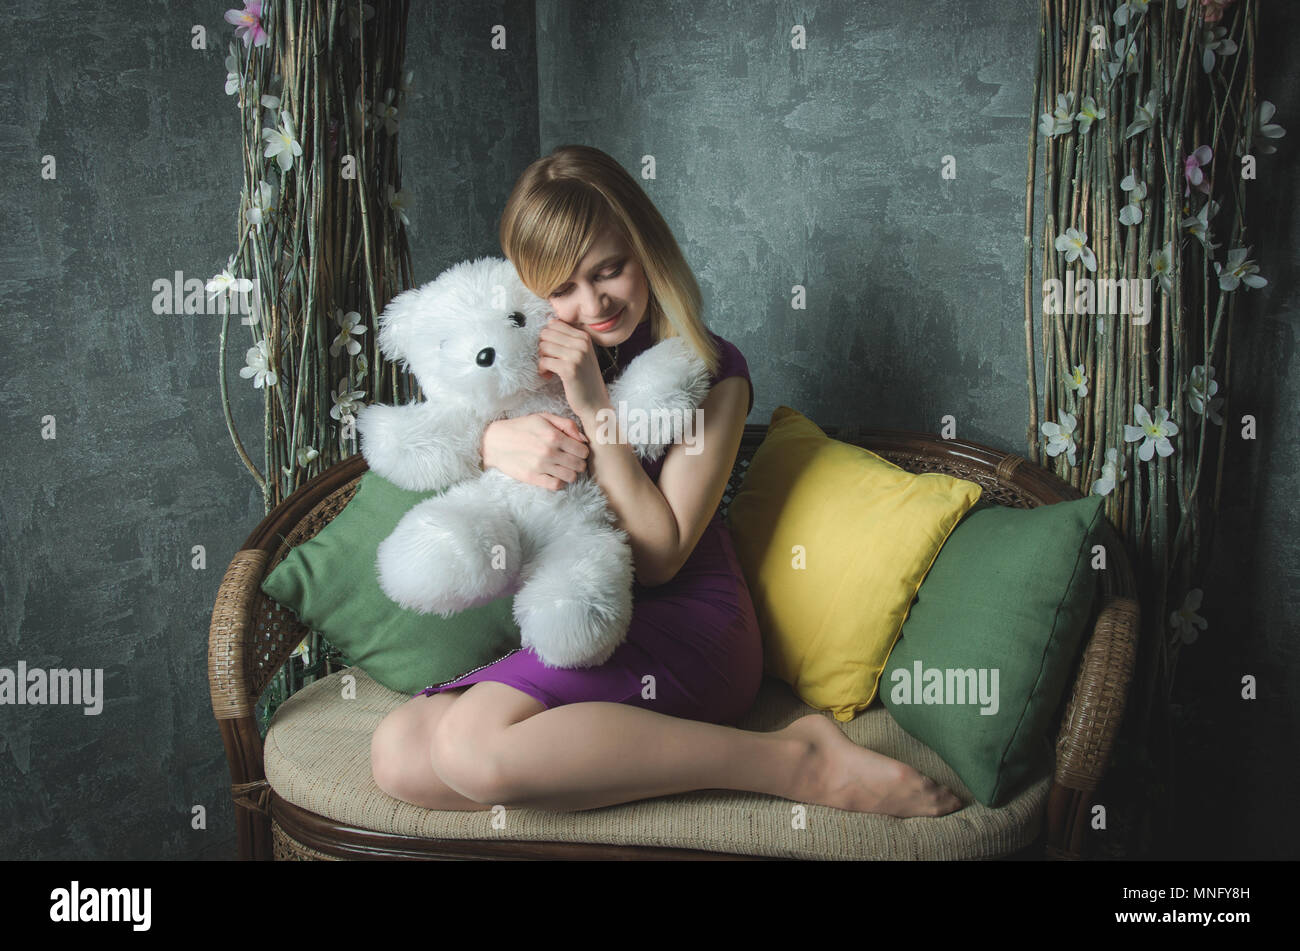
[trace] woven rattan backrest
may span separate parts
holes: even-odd
[[[914,438],[898,440],[892,432],[888,440],[883,440],[868,431],[847,427],[826,427],[827,432],[835,438],[869,450],[901,468],[914,473],[936,472],[976,482],[984,489],[980,500],[1010,507],[1030,509],[1044,500],[1015,482],[1012,474],[1022,459],[1012,454],[996,454],[997,462],[982,464],[954,451],[950,445],[938,437],[912,434]],[[719,508],[724,518],[731,501],[739,490],[753,458],[766,433],[766,426],[747,426]]]
[[[901,434],[891,431],[865,431],[850,427],[824,427],[830,436],[862,447],[913,473],[937,472],[976,482],[984,488],[982,499],[1011,507],[1026,508],[1056,499],[1044,499],[1041,487],[1037,493],[1017,484],[1015,471],[1021,457],[1000,453],[986,453],[978,459],[961,444],[952,443],[927,434]],[[244,656],[250,667],[246,674],[254,696],[260,696],[275,673],[310,630],[289,610],[258,590],[253,602],[253,643]],[[275,568],[294,547],[315,536],[350,502],[360,481],[359,476],[325,496],[283,536],[267,563],[266,574]],[[741,485],[768,427],[750,424],[746,429],[718,510],[723,517]]]
[[[260,697],[275,673],[301,641],[311,632],[298,618],[296,614],[259,590],[253,604],[252,625],[253,649],[245,654],[250,669],[246,672],[252,695]],[[282,562],[291,549],[315,536],[350,502],[360,482],[359,476],[325,497],[289,531],[267,563],[266,575]]]

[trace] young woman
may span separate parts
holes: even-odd
[[[435,809],[483,810],[495,804],[574,811],[698,789],[721,788],[765,793],[795,801],[898,816],[938,816],[961,807],[955,794],[902,763],[857,745],[828,717],[813,714],[771,733],[747,731],[732,726],[753,704],[762,675],[762,647],[754,611],[727,529],[716,514],[754,397],[745,360],[734,345],[708,330],[701,319],[699,289],[667,225],[635,180],[607,154],[592,148],[566,145],[533,163],[516,183],[501,220],[500,244],[527,287],[550,301],[557,318],[542,332],[538,368],[561,378],[568,403],[583,425],[547,413],[492,423],[482,439],[483,465],[553,491],[586,472],[597,481],[631,544],[635,566],[634,613],[626,640],[606,663],[590,669],[547,669],[528,648],[447,684],[429,688],[386,716],[372,740],[372,770],[378,786],[394,798]],[[712,375],[694,455],[676,443],[655,463],[642,463],[626,443],[596,441],[599,411],[613,408],[607,387],[635,355],[673,334],[685,337],[706,362]]]

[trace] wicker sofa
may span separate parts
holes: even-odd
[[[377,788],[370,773],[369,740],[385,715],[408,698],[375,682],[357,668],[334,672],[290,696],[276,712],[263,742],[253,708],[274,674],[308,632],[293,613],[262,593],[259,583],[293,546],[311,537],[346,505],[367,465],[358,453],[307,482],[265,518],[235,555],[219,589],[209,634],[209,674],[212,703],[231,770],[240,859],[531,859],[961,859],[1086,857],[1089,798],[1103,776],[1116,738],[1134,663],[1138,615],[1134,578],[1122,544],[1109,522],[1107,547],[1112,558],[1069,692],[1061,707],[1054,769],[1000,809],[973,804],[940,818],[902,819],[806,805],[806,827],[790,821],[794,804],[762,794],[710,789],[573,813],[515,808],[505,813],[430,810],[395,800]],[[985,499],[1021,509],[1080,497],[1077,491],[1050,472],[1016,455],[923,433],[825,426],[828,435],[869,449],[912,472],[944,472],[981,484]],[[935,753],[899,728],[883,705],[877,703],[841,728],[857,742],[908,763],[971,800],[961,780]],[[785,683],[766,676],[756,704],[739,726],[764,731],[777,729],[812,711]],[[721,507],[728,505],[768,427],[748,423]],[[356,699],[341,700],[340,677],[355,676]]]

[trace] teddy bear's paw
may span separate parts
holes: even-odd
[[[403,517],[394,530],[378,547],[376,565],[380,587],[389,598],[403,607],[423,614],[436,613],[445,616],[494,600],[509,593],[519,572],[521,549],[517,527],[506,517],[473,504],[453,507],[445,495],[420,503]]]
[[[642,460],[656,461],[672,443],[683,441],[686,434],[698,428],[696,410],[709,391],[709,377],[706,365],[684,338],[674,337],[658,343],[634,359],[611,389],[611,401],[616,408],[621,407],[629,422],[623,437]]]
[[[471,416],[451,410],[443,410],[425,403],[412,403],[399,406],[372,404],[360,408],[356,423],[361,440],[361,451],[371,471],[401,488],[411,491],[439,491],[457,483],[472,479],[481,473],[477,452],[482,433]]]
[[[623,538],[606,527],[592,526],[590,531],[551,542],[528,564],[528,579],[514,598],[514,617],[520,628],[522,646],[532,649],[546,666],[566,668],[589,667],[604,663],[625,639],[633,610],[631,549]]]
[[[539,605],[524,605],[516,620],[520,627],[522,646],[533,650],[545,666],[556,668],[586,668],[600,665],[610,658],[625,639],[632,612],[631,595],[629,590],[626,608],[611,606],[613,613],[608,615],[594,611],[589,603],[572,597],[556,598]],[[515,603],[519,606],[519,594]]]

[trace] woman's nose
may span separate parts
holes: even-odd
[[[605,314],[606,307],[600,295],[592,289],[584,299],[580,311],[583,322],[590,323],[595,321]]]

